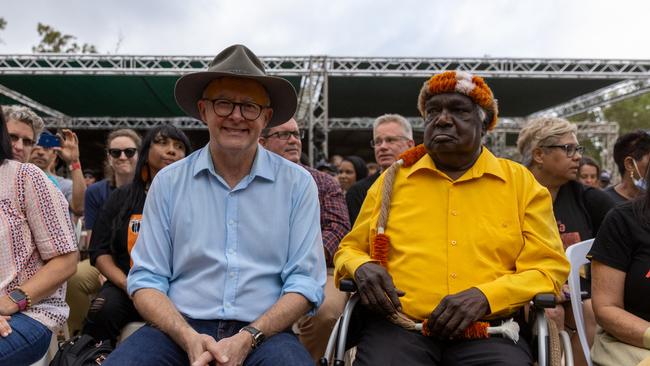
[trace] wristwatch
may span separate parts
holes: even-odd
[[[10,299],[11,300],[18,305],[19,309],[19,311],[23,311],[28,308],[30,304],[29,297],[23,290],[19,289],[15,289],[8,294],[8,295]]]
[[[254,327],[250,326],[244,326],[244,327],[240,329],[239,333],[244,332],[244,331],[250,333],[252,336],[252,342],[251,344],[252,348],[256,348],[258,346],[265,340],[265,336],[262,331]]]

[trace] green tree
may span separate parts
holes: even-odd
[[[618,122],[620,128],[619,133],[622,134],[630,132],[635,130],[642,129],[646,130],[650,129],[650,93],[639,95],[608,106],[603,109],[606,120]]]
[[[0,30],[4,30],[7,24],[6,20],[2,17],[0,17]],[[0,43],[3,43],[2,39],[0,37]]]
[[[32,52],[47,53],[97,53],[95,46],[87,43],[80,44],[76,42],[76,37],[68,34],[64,34],[51,26],[39,22],[37,26],[37,32],[42,38],[40,42],[37,46],[32,47]]]

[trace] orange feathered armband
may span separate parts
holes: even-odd
[[[425,148],[423,144],[420,144],[409,149],[403,152],[399,157],[399,159],[403,160],[403,167],[409,167],[416,163],[421,158],[427,153]]]
[[[379,261],[381,265],[385,268],[387,268],[388,254],[389,249],[390,245],[390,239],[386,234],[380,233],[375,236],[372,247],[372,251],[371,255],[372,259]]]

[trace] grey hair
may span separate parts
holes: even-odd
[[[406,137],[412,140],[413,136],[412,127],[409,121],[404,117],[398,114],[385,114],[376,118],[373,124],[373,135],[378,126],[386,123],[393,122],[397,123],[401,126],[405,133]]]
[[[550,144],[557,144],[560,139],[568,133],[577,134],[577,126],[565,119],[553,117],[541,117],[529,121],[520,131],[517,141],[517,148],[522,157],[522,163],[529,168],[532,164],[532,155],[535,148]]]
[[[37,141],[39,137],[45,126],[43,119],[34,112],[34,111],[27,107],[20,105],[9,105],[7,106],[2,106],[3,111],[5,119],[7,122],[12,119],[30,125],[34,133],[34,139]]]

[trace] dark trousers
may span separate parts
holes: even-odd
[[[92,302],[82,330],[82,334],[87,334],[93,337],[97,340],[110,340],[115,346],[115,339],[119,336],[122,329],[128,323],[142,320],[132,301],[124,291],[107,280],[100,290],[97,296]]]
[[[189,359],[184,350],[180,347],[168,336],[160,330],[149,325],[145,325],[129,337],[112,352],[104,363],[103,366],[181,366],[189,364]],[[286,331],[271,336],[250,353],[244,362],[244,366],[309,366],[315,364],[309,354],[293,333]],[[189,325],[199,333],[209,335],[218,340],[235,335],[248,322],[211,320],[198,320],[186,318]]]
[[[415,366],[424,365],[430,366],[483,365],[498,365],[509,366],[532,365],[532,358],[530,350],[525,340],[521,339],[516,344],[511,340],[500,337],[491,337],[486,339],[472,340],[441,340],[423,336],[419,332],[408,331],[364,310],[364,312],[355,312],[364,319],[355,324],[355,329],[351,336],[356,339],[357,347],[355,366],[373,365],[411,365]]]

